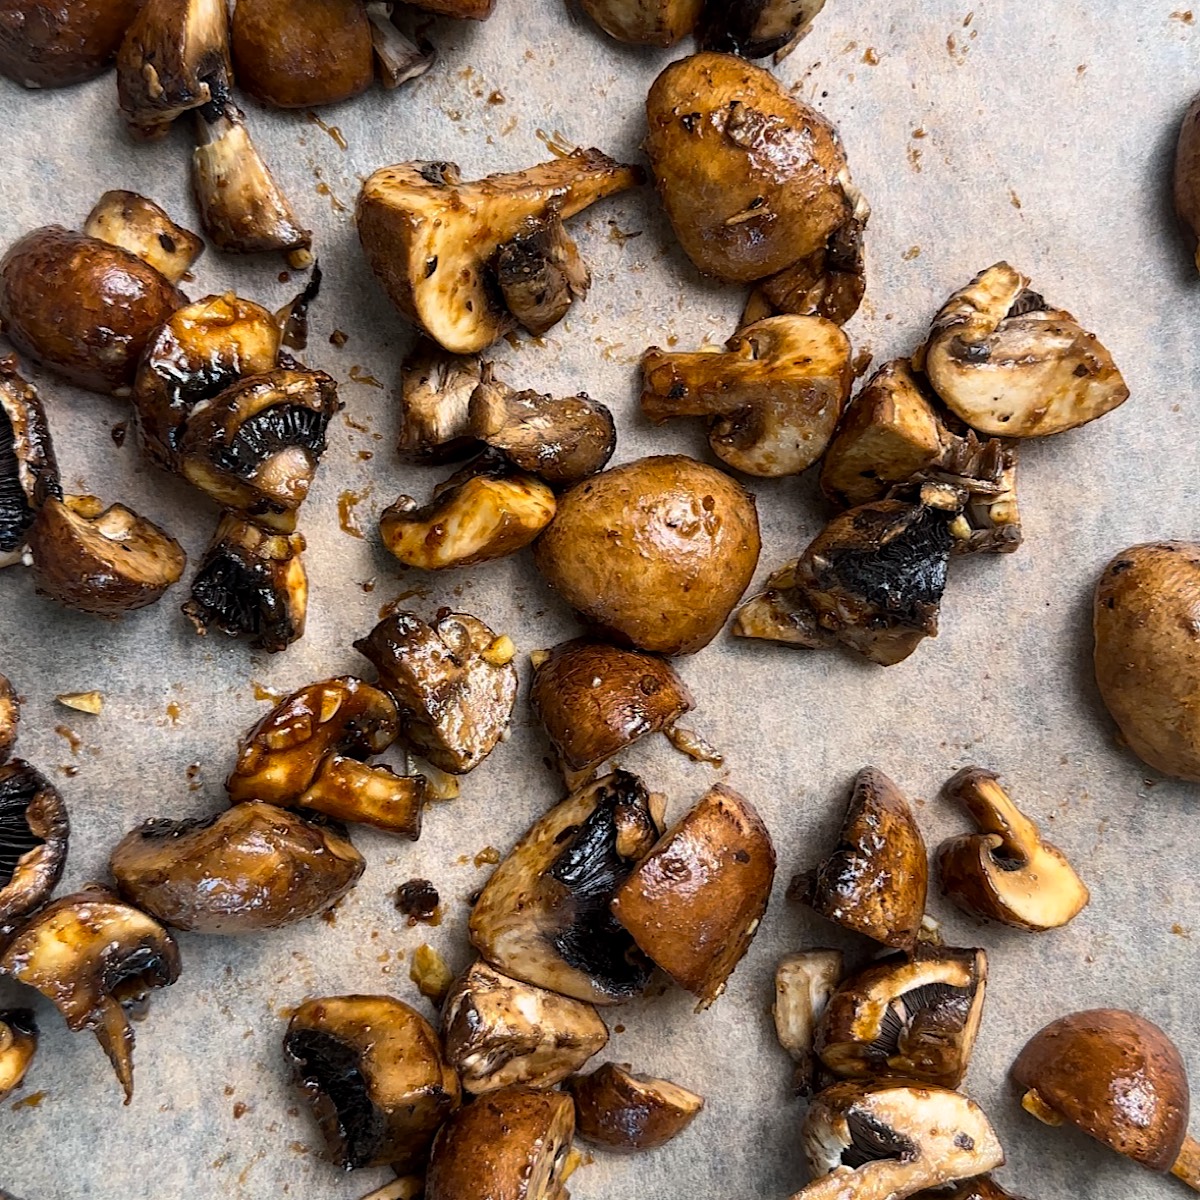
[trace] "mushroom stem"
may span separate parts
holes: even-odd
[[[108,996],[99,1004],[100,1019],[94,1030],[96,1037],[111,1063],[124,1090],[126,1106],[130,1104],[133,1096],[133,1066],[132,1055],[135,1037],[131,1025],[120,1001]]]
[[[1188,1135],[1184,1141],[1178,1157],[1171,1169],[1171,1173],[1182,1181],[1192,1190],[1200,1192],[1200,1143]]]

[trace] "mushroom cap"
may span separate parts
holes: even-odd
[[[114,60],[126,29],[136,14],[141,0],[0,0],[0,73],[29,88],[57,88],[81,82],[103,72]]]
[[[633,1073],[610,1061],[586,1075],[576,1077],[569,1081],[568,1088],[575,1102],[576,1126],[579,1137],[615,1153],[632,1154],[662,1146],[685,1130],[705,1106],[703,1097],[669,1081]]]
[[[48,423],[37,390],[20,376],[15,355],[0,356],[0,568],[22,560],[26,536],[35,519],[37,511],[48,498],[62,496],[59,474]]]
[[[14,759],[0,766],[0,940],[49,899],[65,868],[70,832],[67,808],[60,793],[38,770],[20,759]]]
[[[709,4],[699,35],[700,44],[704,49],[728,51],[753,60],[783,53],[807,33],[812,22],[824,7],[825,0],[743,0],[735,4]]]
[[[705,0],[601,0],[581,0],[581,6],[590,18],[607,34],[617,40],[629,43],[667,47],[677,43],[695,28],[704,8]]]
[[[1187,247],[1194,257],[1200,245],[1200,128],[1200,97],[1196,97],[1190,105],[1181,123],[1176,148],[1173,169],[1173,201],[1176,216]]]

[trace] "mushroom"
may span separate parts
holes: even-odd
[[[422,775],[401,775],[386,765],[368,765],[354,758],[333,754],[324,759],[312,784],[293,802],[295,807],[320,813],[337,821],[365,824],[416,842],[420,837],[424,805],[430,794],[428,780]]]
[[[0,945],[28,914],[35,911],[49,899],[63,872],[69,844],[70,827],[66,805],[56,788],[35,768],[20,759],[13,759],[0,767]],[[10,728],[15,741],[15,714]]]
[[[824,7],[826,0],[708,0],[701,26],[700,43],[704,49],[732,52],[752,60],[775,55],[777,60],[787,54],[794,44],[807,34],[814,19]]]
[[[413,613],[403,611],[390,614],[353,646],[377,668],[381,686],[391,694],[399,709],[404,739],[439,770],[462,775],[475,768],[496,747],[508,728],[517,692],[517,673],[512,661],[515,651],[507,636],[498,637],[480,619],[467,614],[440,612],[431,626]]]
[[[202,636],[212,627],[232,637],[248,636],[252,647],[273,652],[281,651],[304,634],[308,589],[302,558],[305,542],[302,535],[281,533],[263,528],[239,513],[225,512],[199,566],[191,586],[191,598],[181,608]]]
[[[942,402],[971,427],[989,435],[1018,438],[1046,436],[1079,427],[1116,408],[1128,398],[1129,390],[1106,348],[1067,312],[1049,307],[1041,296],[1029,289],[1029,280],[1004,261],[982,271],[964,288],[953,294],[936,316],[923,354],[924,369]]]
[[[816,1096],[805,1119],[802,1140],[814,1180],[791,1200],[842,1200],[852,1194],[856,1200],[903,1200],[917,1192],[977,1176],[1004,1163],[1004,1152],[984,1112],[967,1097],[940,1087],[901,1082],[841,1082]]]
[[[392,17],[394,6],[389,0],[367,0],[366,9],[371,25],[371,35],[380,83],[386,88],[393,89],[426,73],[434,63],[436,56],[433,46],[424,38],[413,39],[407,36],[397,27]]]
[[[618,1004],[643,992],[652,970],[628,933],[610,911],[610,901],[659,837],[659,802],[633,774],[619,770],[573,793],[534,823],[490,877],[474,907],[468,924],[472,942],[487,961],[515,979],[598,1005]]]
[[[0,767],[6,762],[16,743],[20,716],[20,708],[19,699],[9,679],[0,673]]]
[[[296,1009],[282,1044],[297,1086],[304,1092],[325,1137],[329,1159],[345,1170],[392,1164],[400,1174],[421,1168],[437,1130],[460,1103],[460,1087],[454,1071],[443,1059],[436,1032],[416,1010],[388,995],[353,995],[307,1000]]]
[[[1173,198],[1175,213],[1188,248],[1200,271],[1200,96],[1190,104],[1180,126],[1173,167]],[[0,70],[4,69],[0,60]]]
[[[574,1107],[569,1096],[515,1085],[489,1094],[456,1112],[437,1135],[425,1180],[425,1200],[566,1200],[565,1182],[574,1127]]]
[[[575,1102],[576,1130],[580,1137],[611,1152],[629,1154],[658,1148],[682,1133],[705,1106],[703,1097],[667,1080],[634,1074],[620,1065],[608,1062],[589,1074],[571,1079],[567,1086]]]
[[[577,484],[559,498],[557,517],[535,545],[534,559],[539,571],[568,604],[612,640],[643,650],[671,656],[698,652],[716,636],[753,576],[761,546],[754,498],[724,472],[681,455],[648,457],[608,469]]]
[[[474,963],[453,985],[445,1001],[442,1024],[447,1060],[460,1076],[464,1090],[473,1095],[486,1094],[517,1083],[549,1089],[579,1069],[608,1043],[608,1030],[592,1005],[510,978],[482,961]]]
[[[38,1044],[38,1028],[33,1012],[28,1009],[0,1010],[0,1100],[4,1099],[20,1086],[34,1058]]]
[[[529,231],[528,222],[570,218],[596,201],[634,186],[639,180],[637,168],[621,165],[597,150],[580,150],[520,172],[490,176],[477,182],[464,183],[457,165],[446,162],[410,162],[380,169],[366,180],[359,195],[356,217],[360,241],[370,265],[390,299],[406,319],[452,353],[469,354],[483,350],[515,327],[517,319],[493,294],[493,266],[506,245]]]
[[[695,28],[701,16],[705,0],[580,0],[581,6],[588,16],[608,35],[623,42],[668,47],[680,41]]]
[[[856,775],[837,847],[817,868],[793,878],[788,894],[804,901],[823,917],[885,945],[912,952],[924,914],[928,883],[928,868],[925,844],[908,801],[895,783],[875,767],[866,767]]]
[[[211,934],[241,934],[282,927],[329,909],[355,885],[366,863],[338,826],[320,826],[271,804],[246,801],[208,819],[150,819],[124,837],[112,852],[110,867],[122,895],[169,926]]]
[[[677,984],[698,997],[697,1012],[707,1008],[724,992],[728,979],[750,945],[765,913],[775,872],[776,858],[771,836],[755,808],[735,791],[718,783],[662,837],[614,892],[610,910],[641,950]]]
[[[123,902],[105,888],[95,886],[58,899],[36,913],[17,932],[0,955],[0,971],[39,991],[58,1008],[71,1031],[92,1030],[113,1066],[124,1091],[126,1105],[132,1100],[134,1034],[129,1014],[143,1008],[151,991],[173,984],[180,974],[179,951],[170,933],[151,917]]]
[[[819,317],[782,315],[765,319],[738,331],[727,343],[727,352],[673,353],[652,346],[643,357],[642,412],[656,424],[682,415],[709,417],[709,444],[716,455],[733,468],[757,476],[774,477],[797,474],[819,459],[830,441],[849,395],[853,376],[850,341],[836,324]]]
[[[818,1022],[844,974],[844,956],[840,950],[815,949],[787,955],[778,962],[775,974],[775,996],[772,1012],[778,1042],[796,1064],[793,1076],[793,1090],[799,1095],[810,1095],[814,1090],[817,1062],[814,1052],[814,1041]]]
[[[39,510],[28,536],[35,584],[39,593],[78,611],[113,617],[157,602],[182,575],[187,556],[178,542],[157,525],[120,504],[105,506],[96,496],[69,496],[49,498]]]
[[[58,468],[44,410],[37,390],[19,375],[15,355],[0,356],[0,568],[21,562],[26,552],[26,537],[39,509],[47,499],[61,496]]]
[[[495,0],[409,0],[413,8],[438,15],[459,19],[483,21],[489,18],[494,8]]]
[[[1042,839],[1037,825],[1017,809],[994,773],[979,767],[964,767],[945,786],[946,796],[963,804],[982,832],[946,840],[937,851],[942,892],[965,912],[984,920],[995,920],[1033,933],[1064,926],[1089,903],[1089,891],[1062,852]]]
[[[993,1181],[990,1176],[984,1176],[962,1182],[950,1193],[940,1190],[919,1193],[918,1200],[1023,1200],[1006,1191]]]
[[[84,235],[121,248],[141,259],[156,270],[171,284],[180,284],[203,251],[204,243],[198,235],[176,224],[158,204],[136,193],[123,190],[109,190],[102,195],[86,219],[83,231]]]
[[[477,357],[452,355],[427,338],[420,338],[402,365],[400,399],[401,429],[398,447],[402,455],[421,461],[440,462],[467,455],[478,448],[469,428],[469,414],[471,399],[481,380],[483,363]]]
[[[521,327],[537,338],[564,318],[575,299],[585,299],[591,284],[590,272],[569,235],[556,208],[552,205],[544,216],[527,218],[514,237],[499,248],[495,263],[495,277],[506,307]]]
[[[107,69],[116,55],[126,28],[137,14],[139,0],[0,0],[0,74],[28,88],[58,88],[86,81]]]

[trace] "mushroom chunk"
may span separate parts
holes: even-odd
[[[289,1024],[282,1046],[298,1087],[303,1091],[323,1132],[331,1160],[345,1170],[393,1164],[399,1173],[421,1168],[437,1130],[460,1103],[460,1088],[454,1070],[444,1061],[436,1032],[416,1010],[389,996],[353,995],[309,1000],[298,1007]]]
[[[979,1178],[962,1182],[951,1193],[940,1190],[919,1193],[918,1200],[1023,1200],[1002,1188],[992,1180],[990,1176],[983,1176]]]
[[[158,204],[136,193],[122,190],[109,190],[102,195],[87,218],[83,230],[84,235],[119,247],[143,260],[172,284],[179,284],[204,250],[204,243],[198,235],[176,224]]]
[[[33,1012],[27,1009],[0,1010],[0,1102],[21,1084],[34,1058],[38,1044],[38,1028]]]
[[[58,468],[43,407],[36,389],[19,375],[15,355],[0,356],[0,568],[18,563],[24,557],[26,537],[40,507],[49,498],[61,496]]]
[[[609,908],[614,895],[654,844],[660,829],[655,802],[637,776],[617,771],[572,794],[535,823],[493,873],[474,906],[469,923],[471,941],[487,961],[514,978],[598,1005],[618,1004],[641,993],[650,979],[651,966]]]
[[[1176,215],[1188,249],[1200,271],[1200,97],[1196,97],[1188,108],[1180,127],[1173,166],[1173,200]]]
[[[371,766],[353,758],[335,754],[324,759],[313,782],[294,802],[295,807],[323,814],[333,820],[365,824],[416,841],[420,838],[424,805],[430,793],[428,782],[423,775],[401,775],[386,765]]]
[[[695,28],[706,0],[581,0],[581,7],[603,31],[612,37],[623,42],[668,47],[680,41]]]
[[[1003,261],[978,274],[969,285],[952,295],[935,318],[924,353],[924,368],[934,389],[950,409],[971,427],[989,435],[1019,438],[1045,436],[1076,428],[1109,412],[1127,400],[1130,392],[1106,348],[1067,312],[1049,307],[1041,296],[1029,289],[1029,279]]]
[[[0,767],[6,762],[16,743],[20,716],[19,699],[8,678],[0,673]]]
[[[66,860],[70,830],[67,810],[61,795],[38,770],[20,759],[14,759],[0,767],[0,942],[28,915],[49,899],[62,874]]]
[[[367,260],[390,299],[406,319],[452,353],[469,354],[483,350],[515,327],[516,317],[496,297],[493,286],[495,261],[505,246],[528,230],[528,221],[544,221],[551,213],[561,220],[573,216],[596,201],[634,186],[639,180],[637,168],[621,165],[597,150],[577,150],[569,155],[517,172],[464,183],[457,165],[445,162],[410,162],[380,169],[364,182],[357,204],[357,228]]]
[[[433,47],[425,38],[419,37],[414,41],[400,30],[392,19],[394,4],[389,0],[367,0],[366,9],[371,25],[371,37],[380,82],[385,88],[393,89],[426,73],[437,57]]]
[[[1075,917],[1089,903],[1089,892],[1061,850],[1042,840],[1037,825],[1017,809],[993,772],[977,767],[966,767],[945,784],[946,795],[962,804],[983,832],[947,840],[937,851],[942,893],[969,914],[1033,932],[1062,927]]]
[[[814,1041],[818,1022],[844,973],[844,958],[841,950],[817,949],[786,955],[778,964],[775,974],[775,997],[772,1012],[777,1038],[796,1065],[793,1077],[793,1090],[798,1095],[810,1095],[815,1088],[817,1061],[814,1054]]]
[[[111,869],[122,895],[174,928],[212,934],[241,934],[282,927],[322,912],[337,902],[353,887],[366,866],[361,856],[337,826],[319,826],[272,804],[244,802],[208,819],[151,819],[124,836],[111,854]]]
[[[569,236],[557,211],[552,206],[542,218],[529,218],[518,233],[500,248],[495,263],[496,281],[508,311],[529,334],[541,336],[565,317],[575,299],[585,299],[592,282],[590,272],[580,255],[576,244]]]
[[[481,21],[488,19],[493,11],[495,0],[410,0],[413,7],[437,15],[458,19]]]
[[[401,454],[419,461],[440,462],[467,455],[479,448],[469,429],[469,413],[472,397],[481,380],[483,364],[478,357],[449,354],[429,339],[421,338],[402,366],[400,395],[401,429],[398,445]]]
[[[700,43],[704,49],[733,52],[751,60],[785,53],[808,32],[813,21],[825,5],[825,0],[708,0],[700,31]]]
[[[55,88],[77,84],[103,72],[115,58],[126,29],[136,14],[141,0],[0,0],[0,74],[28,88]]]
[[[453,984],[443,1007],[443,1029],[447,1060],[458,1073],[467,1092],[479,1096],[517,1083],[549,1089],[579,1069],[608,1042],[608,1030],[592,1005],[512,979],[483,962],[476,962]]]
[[[143,1007],[151,991],[174,983],[180,972],[180,958],[174,938],[155,919],[121,901],[105,888],[95,886],[58,899],[34,915],[15,935],[0,955],[0,970],[40,992],[58,1008],[71,1031],[92,1030],[109,1059],[124,1090],[126,1105],[132,1100],[134,1034],[128,1011]]]
[[[94,496],[67,496],[49,499],[40,509],[28,537],[37,592],[78,611],[112,617],[155,603],[182,576],[187,557],[178,542],[158,526],[118,503],[106,507]]]
[[[498,637],[481,620],[467,614],[441,613],[432,626],[410,612],[395,612],[380,622],[367,637],[353,644],[379,671],[380,685],[390,693],[398,706],[404,738],[437,768],[455,774],[466,774],[490,754],[508,729],[517,692],[517,673],[512,661],[515,652],[508,637]]]
[[[577,1134],[584,1139],[614,1153],[629,1154],[658,1148],[682,1133],[705,1106],[701,1096],[667,1080],[635,1074],[610,1061],[591,1073],[569,1080],[568,1088],[575,1101]]]
[[[671,353],[652,347],[643,357],[642,412],[654,423],[681,416],[709,417],[709,442],[714,453],[732,468],[757,476],[776,477],[800,473],[820,458],[829,443],[849,396],[853,376],[850,341],[837,325],[822,318],[785,315],[765,319],[739,331],[727,342],[727,352]]]

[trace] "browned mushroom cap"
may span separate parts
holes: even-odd
[[[460,1104],[458,1077],[443,1059],[436,1032],[422,1016],[407,1005],[389,996],[352,995],[309,1000],[302,1004],[291,1019],[283,1043],[284,1055],[291,1065],[295,1081],[306,1096],[325,1137],[329,1157],[345,1170],[391,1164],[400,1172],[420,1168],[438,1128]]]
[[[496,1091],[459,1110],[438,1133],[426,1177],[425,1200],[567,1200],[564,1184],[574,1127],[574,1107],[569,1097],[559,1092],[547,1092],[516,1086]]]
[[[27,1009],[0,1010],[0,1100],[4,1099],[21,1084],[32,1062],[38,1046],[38,1028],[33,1012]]]
[[[60,898],[41,910],[19,929],[0,956],[0,970],[39,991],[59,1009],[71,1031],[93,1030],[123,1086],[127,1105],[132,1098],[134,1033],[126,1010],[142,1006],[151,991],[174,983],[180,972],[179,952],[171,934],[151,917],[123,902],[105,888],[94,887]]]
[[[633,1073],[610,1061],[589,1074],[571,1079],[567,1086],[575,1101],[577,1132],[579,1136],[612,1152],[630,1154],[657,1148],[682,1133],[705,1106],[703,1097],[669,1081]]]
[[[496,281],[507,309],[524,329],[535,336],[541,336],[565,317],[575,299],[585,299],[591,285],[591,274],[566,230],[557,208],[552,205],[544,216],[527,218],[513,238],[500,247],[495,264]]]
[[[151,819],[125,836],[112,852],[110,868],[122,894],[167,924],[182,929],[215,934],[240,934],[281,927],[312,916],[332,906],[354,886],[365,867],[364,860],[346,837],[334,826],[319,826],[274,805],[248,801],[208,819]]]
[[[401,454],[422,461],[440,462],[467,455],[477,449],[477,442],[468,429],[471,399],[481,380],[483,364],[478,357],[449,354],[429,338],[420,338],[401,367],[401,430],[398,445]]]
[[[669,46],[679,41],[694,29],[700,17],[705,0],[581,0],[581,7],[603,31],[618,40],[630,43]]]
[[[907,799],[893,781],[875,767],[866,767],[856,776],[837,847],[815,870],[794,877],[788,894],[805,901],[824,917],[891,947],[912,950],[924,913],[929,878],[925,844]]]
[[[15,355],[0,356],[0,568],[21,562],[24,557],[26,536],[38,510],[49,497],[61,496],[58,468],[43,407],[36,389],[19,375]]]
[[[30,88],[57,88],[81,82],[103,72],[115,58],[126,28],[135,17],[140,0],[0,0],[0,74]]]
[[[380,685],[392,695],[400,711],[404,738],[421,754],[441,770],[461,775],[473,769],[495,748],[509,726],[517,690],[517,674],[512,662],[515,651],[508,636],[497,637],[483,622],[468,614],[441,614],[432,626],[410,612],[397,612],[382,620],[367,637],[353,644],[379,671]]]
[[[119,247],[138,257],[155,269],[172,284],[178,284],[203,252],[204,244],[199,236],[176,224],[158,204],[136,193],[122,190],[110,190],[102,195],[86,219],[83,231],[85,235]]]
[[[1173,197],[1175,212],[1187,246],[1200,270],[1200,96],[1190,105],[1182,121],[1177,142],[1173,171]]]
[[[5,763],[16,743],[20,716],[19,699],[8,678],[0,673],[0,766]]]
[[[0,943],[28,915],[48,900],[60,878],[66,862],[70,830],[66,806],[60,794],[40,772],[19,758],[0,766]],[[12,736],[15,740],[15,705],[13,709]]]
[[[840,950],[816,949],[789,954],[779,961],[775,974],[775,995],[772,1014],[778,1042],[796,1064],[792,1081],[793,1090],[798,1096],[812,1095],[817,1077],[814,1039],[818,1022],[830,998],[844,974],[844,956]]]
[[[29,536],[34,578],[38,592],[79,611],[113,617],[154,603],[179,579],[186,564],[186,555],[178,542],[158,526],[118,503],[106,507],[95,496],[67,496],[48,500],[39,511]]]
[[[708,0],[700,32],[700,44],[705,49],[733,52],[752,59],[775,55],[777,59],[790,51],[791,47],[807,34],[812,22],[825,6],[825,0]]]
[[[609,1031],[592,1005],[508,977],[484,962],[476,962],[455,982],[445,1000],[442,1023],[447,1059],[459,1074],[465,1091],[478,1096],[516,1083],[549,1089],[576,1071],[605,1046]]]

